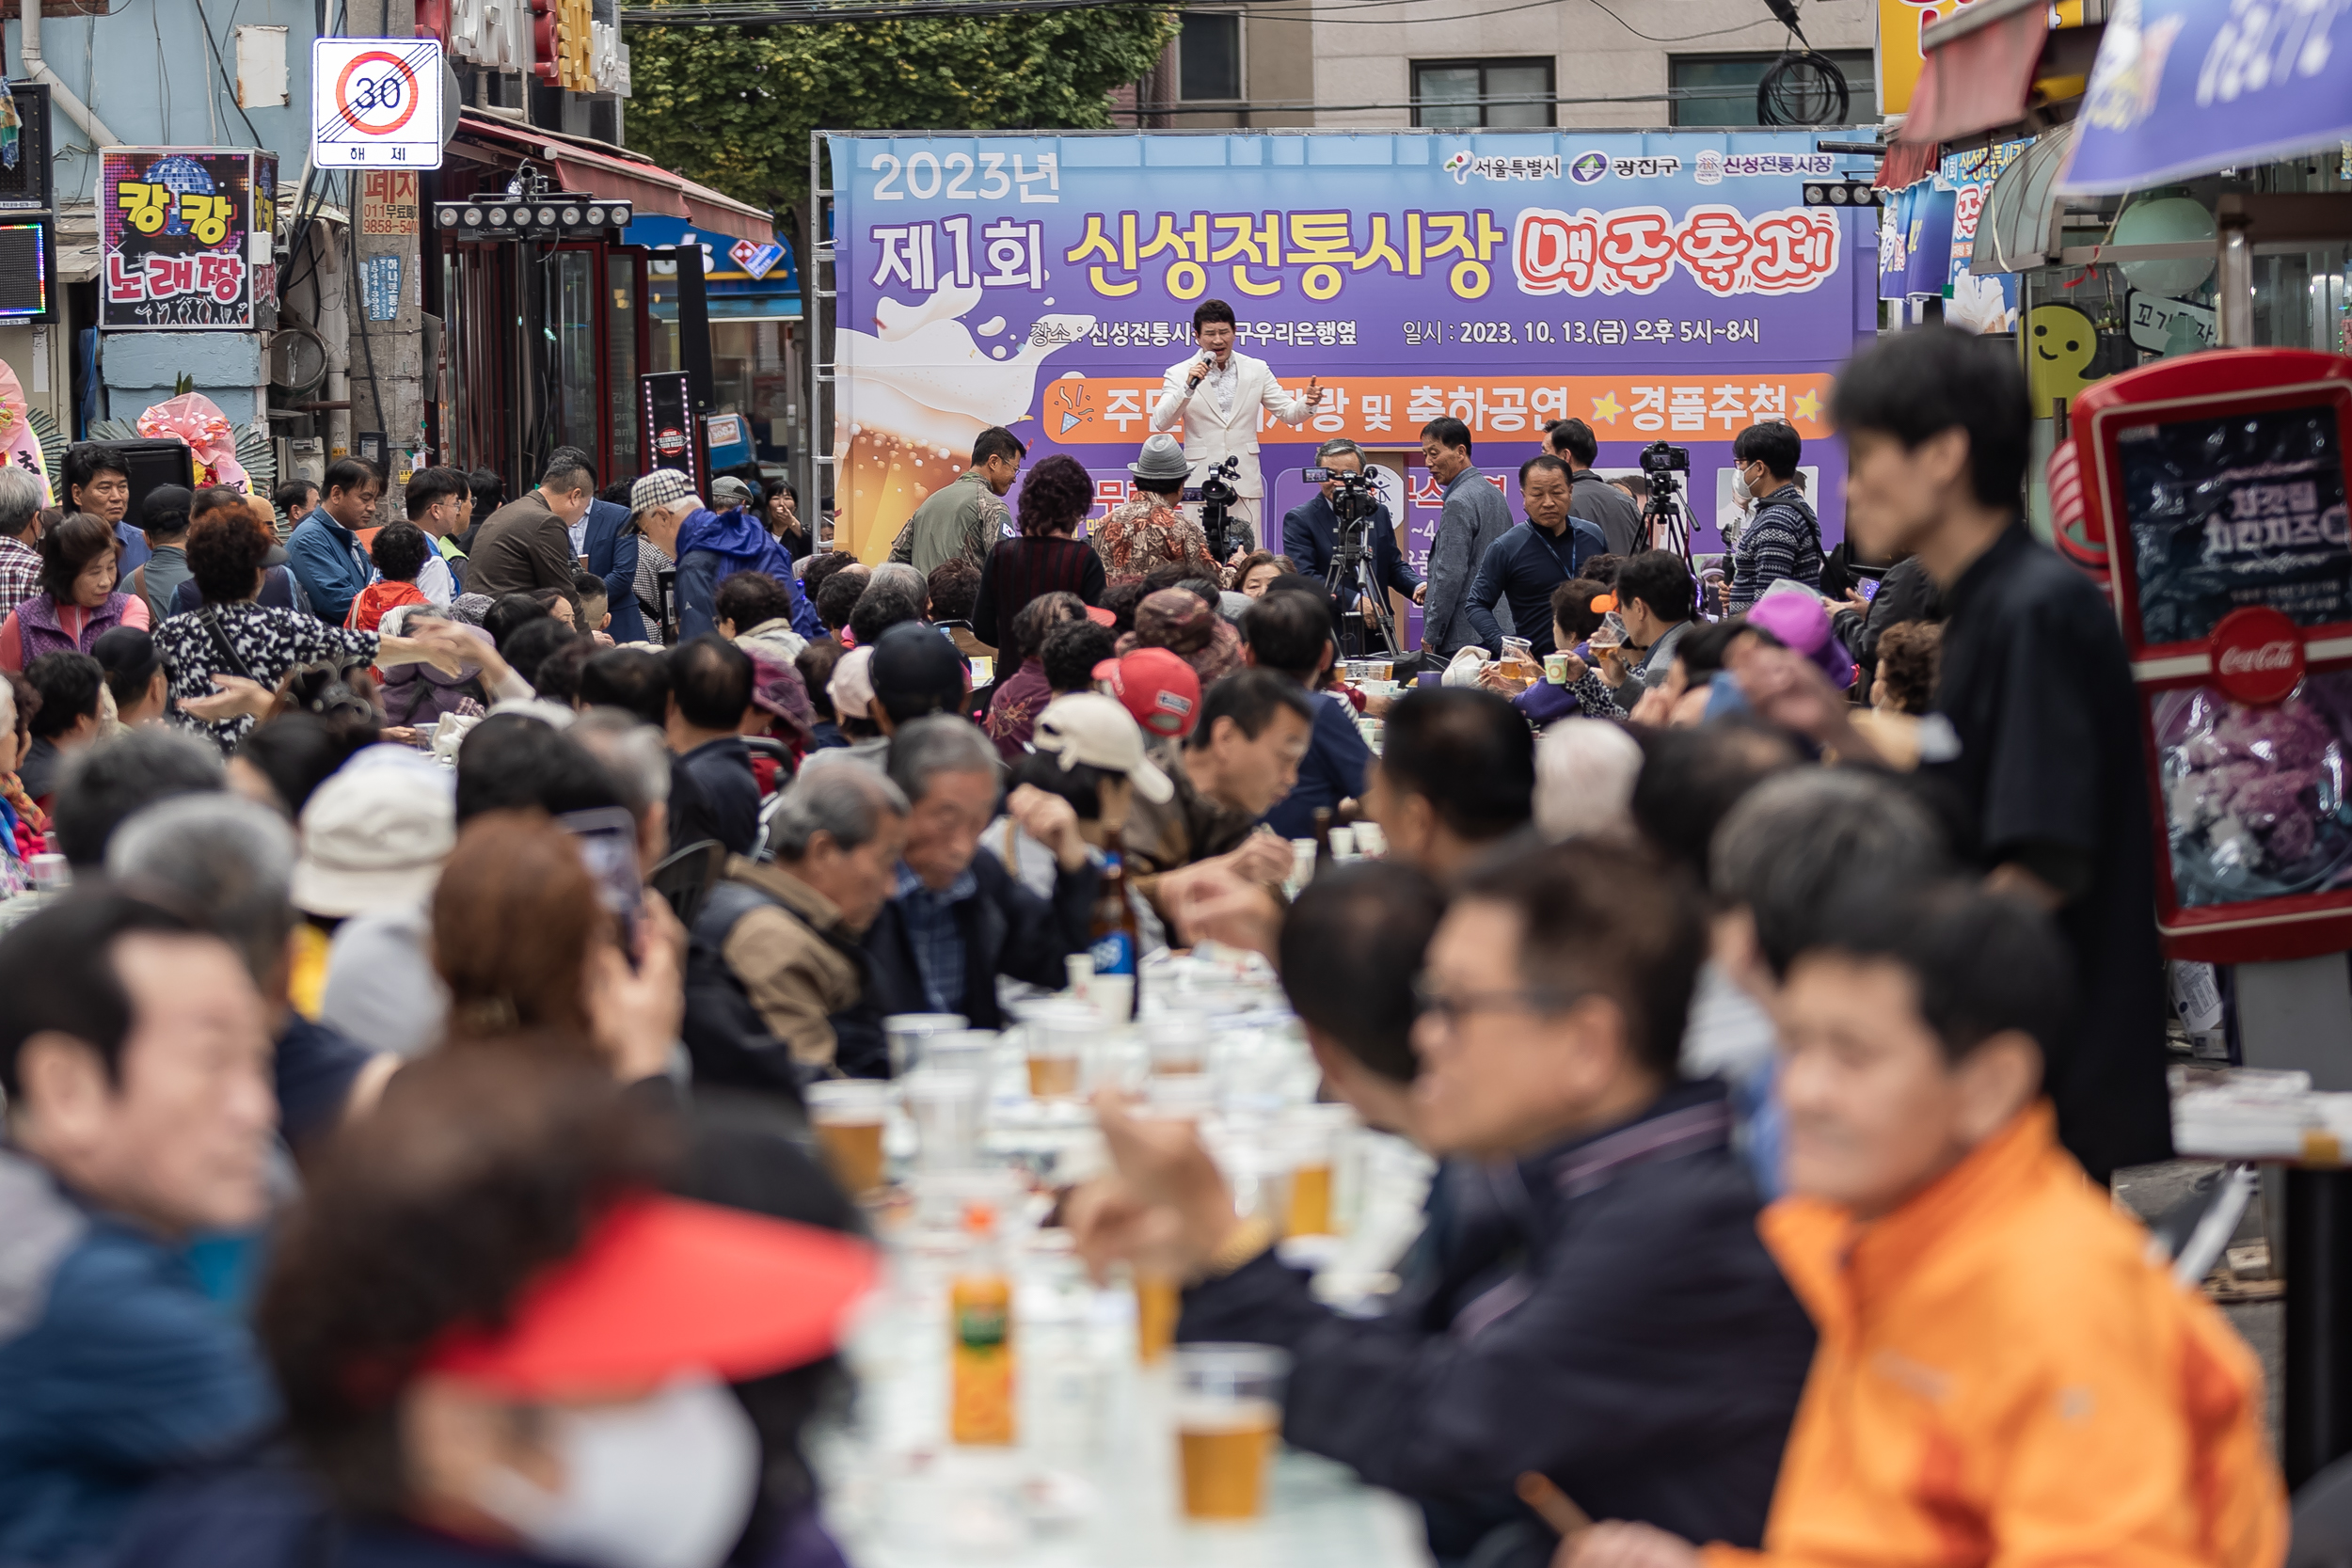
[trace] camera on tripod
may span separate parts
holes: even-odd
[[[1187,501],[1198,500],[1201,506],[1200,524],[1213,559],[1223,562],[1233,553],[1229,538],[1229,510],[1240,498],[1234,484],[1240,458],[1232,455],[1204,472],[1200,486],[1185,489],[1183,499]]]
[[[1655,476],[1677,472],[1687,473],[1690,469],[1690,453],[1687,448],[1671,445],[1661,439],[1643,449],[1639,454],[1639,465],[1645,473]]]
[[[1337,470],[1325,467],[1309,467],[1301,470],[1302,478],[1311,484],[1336,483],[1340,487],[1327,498],[1335,515],[1343,523],[1358,522],[1374,516],[1381,503],[1370,475],[1360,470]]]

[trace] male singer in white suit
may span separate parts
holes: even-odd
[[[1279,385],[1264,361],[1234,350],[1235,318],[1230,305],[1211,298],[1195,309],[1194,321],[1198,355],[1168,370],[1150,423],[1152,431],[1171,431],[1183,424],[1184,456],[1192,466],[1187,484],[1199,486],[1206,470],[1235,454],[1241,458],[1234,484],[1240,499],[1229,509],[1229,519],[1248,524],[1253,539],[1263,542],[1259,525],[1264,484],[1258,462],[1259,408],[1263,407],[1287,425],[1302,425],[1324,393],[1311,376],[1302,396],[1294,397]]]

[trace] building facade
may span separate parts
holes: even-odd
[[[1497,0],[1271,0],[1263,4],[1195,7],[1184,11],[1184,31],[1120,118],[1154,128],[1426,128],[1755,126],[1757,81],[1788,45],[1788,32],[1756,0],[1680,0],[1670,6],[1627,0],[1565,0],[1539,6],[1497,4]],[[1836,62],[1848,80],[1851,104],[1842,123],[1874,124],[1880,117],[1873,87],[1874,7],[1864,0],[1832,0],[1804,9],[1806,40]]]

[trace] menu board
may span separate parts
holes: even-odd
[[[274,154],[206,149],[113,149],[103,154],[99,210],[103,253],[99,325],[105,329],[253,330],[257,303],[275,293],[275,271],[267,244],[255,247],[248,236],[273,232],[276,160]]]
[[[2136,570],[2140,641],[2153,645],[2201,640],[2229,612],[2246,606],[2268,606],[2305,626],[2352,620],[2352,532],[2336,406],[2330,402],[2307,405],[2125,426],[2116,436],[2121,485]]]

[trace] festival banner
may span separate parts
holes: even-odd
[[[1717,516],[1729,504],[1730,440],[1757,419],[1788,420],[1803,437],[1826,534],[1840,535],[1842,461],[1823,419],[1833,372],[1876,325],[1876,214],[1803,205],[1803,182],[1852,172],[1809,133],[1263,133],[1031,136],[831,135],[838,309],[835,458],[850,547],[878,559],[922,499],[961,471],[977,431],[1000,423],[1029,444],[1028,462],[1067,450],[1093,472],[1105,505],[1120,496],[1168,369],[1192,356],[1192,309],[1210,297],[1232,306],[1240,350],[1266,360],[1286,388],[1318,379],[1326,398],[1299,428],[1261,418],[1265,531],[1279,546],[1280,514],[1311,494],[1297,472],[1332,436],[1410,451],[1429,420],[1449,415],[1470,426],[1475,461],[1517,499],[1516,470],[1553,419],[1581,417],[1596,430],[1606,472],[1635,468],[1642,448],[1660,439],[1689,449],[1695,551],[1722,550]],[[1406,473],[1416,555],[1425,548],[1438,502],[1423,470]]]
[[[98,205],[103,245],[99,325],[104,329],[254,330],[257,301],[274,296],[276,284],[270,240],[275,221],[276,155],[248,150],[116,148],[104,150]]]

